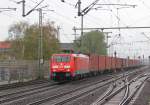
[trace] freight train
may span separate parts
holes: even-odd
[[[86,77],[84,76],[95,75],[100,74],[106,72],[115,72],[122,69],[132,68],[136,67],[140,65],[140,61],[135,59],[129,59],[115,57],[111,57],[102,55],[93,55],[77,54],[71,53],[73,54],[56,54],[52,55],[50,62],[50,76],[52,80],[56,81],[69,80],[81,78]]]

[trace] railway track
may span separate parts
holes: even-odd
[[[9,93],[8,94],[0,95],[0,103],[4,103],[10,101],[20,98],[32,95],[37,93],[40,92],[48,91],[49,89],[53,89],[57,87],[58,87],[57,83],[53,83],[55,84],[49,84],[43,85],[29,89],[26,89],[21,91]]]
[[[128,94],[127,97],[126,97],[118,104],[121,105],[128,105],[133,98],[140,89],[144,83],[149,77],[148,77],[144,76],[146,77],[141,77],[141,78],[135,81],[134,80],[134,84],[130,84],[129,87],[129,91],[125,93]]]
[[[58,88],[62,89],[61,88],[63,85],[64,84],[58,85],[58,83],[55,84],[51,85],[53,84],[41,86],[30,89],[20,91],[16,92],[8,93],[10,94],[5,94],[0,96],[0,104],[4,103],[2,104],[8,104],[9,105],[9,104],[19,100],[25,99],[23,98],[31,96],[35,94],[35,95],[39,93],[42,93],[48,91],[52,91],[56,89],[60,89]],[[113,77],[109,75],[108,74],[108,78],[104,80],[100,80],[103,81],[107,80]],[[80,80],[78,81],[84,81],[84,79]]]
[[[113,82],[120,79],[124,78],[123,74],[122,76],[117,77],[110,79],[106,81],[101,81],[91,84],[88,85],[83,87],[77,88],[73,90],[69,91],[65,93],[62,93],[57,95],[51,96],[47,98],[39,100],[38,101],[27,104],[28,105],[37,105],[48,102],[49,105],[61,105],[66,103],[67,102],[72,101],[72,100],[82,96],[90,92],[94,91],[98,89],[106,86],[107,85],[108,85]],[[126,76],[130,75],[128,74],[130,73],[126,74]]]
[[[113,88],[114,91],[112,91],[112,89],[107,90],[110,91],[109,94],[105,94],[100,97],[94,102],[90,105],[105,105],[103,104],[112,105],[128,105],[134,96],[136,94],[143,84],[148,77],[149,76],[146,76],[142,74],[143,75],[138,76],[133,79],[129,81],[126,81],[126,83],[114,90]]]
[[[61,93],[51,94],[51,96],[50,97],[46,97],[46,98],[42,96],[38,99],[29,100],[27,99],[33,96],[40,95],[37,93],[47,93],[47,92],[49,93],[57,88],[57,89],[61,89],[60,86],[64,87],[62,85],[58,86],[54,87],[56,86],[46,87],[45,85],[45,88],[37,89],[39,88],[35,89],[37,88],[31,90],[27,92],[25,90],[21,92],[11,94],[7,95],[3,96],[5,97],[1,96],[2,97],[4,97],[0,99],[0,104],[7,105],[36,105],[49,102],[51,102],[47,104],[49,105],[53,104],[58,105],[59,105],[67,102],[73,100],[73,99],[84,95],[89,92],[93,92],[91,91],[98,89],[107,85],[114,81],[115,81],[115,79],[119,79],[124,78],[124,76],[119,74],[120,75],[115,76],[117,75],[113,76],[116,78],[114,79],[112,76],[109,76],[109,78],[99,81],[87,84],[83,86],[81,86],[77,88],[75,88],[72,90],[65,92],[62,91]],[[126,76],[130,75],[131,74],[136,73],[136,71],[133,72],[127,73],[126,72]],[[67,96],[69,98],[66,98]],[[20,104],[15,104],[18,103]],[[64,96],[65,98],[63,98]],[[59,99],[60,97],[60,101]],[[42,100],[41,98],[42,97]],[[55,101],[57,102],[54,102]]]
[[[48,83],[43,83],[32,85],[21,87],[17,87],[12,89],[2,90],[0,96],[0,98],[11,95],[16,94],[17,94],[25,92],[30,91],[44,87],[52,85],[55,85],[55,83],[50,83],[46,82]]]
[[[27,86],[39,85],[44,83],[48,83],[50,81],[46,80],[31,80],[33,81],[23,82],[16,83],[10,84],[0,85],[0,91],[11,89],[17,88],[21,88]]]

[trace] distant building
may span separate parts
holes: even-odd
[[[0,53],[4,53],[9,51],[11,47],[11,46],[10,42],[1,41],[0,44]]]
[[[11,43],[7,41],[1,41],[0,44],[0,60],[3,59],[9,59],[10,57],[9,53],[11,48]]]
[[[73,43],[60,43],[61,49],[67,49],[70,50],[68,49],[73,50],[74,48]]]
[[[74,48],[73,43],[60,43],[61,51],[61,52],[66,53],[74,53]]]

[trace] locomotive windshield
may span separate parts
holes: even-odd
[[[55,62],[69,62],[70,60],[70,56],[54,56],[53,59]]]

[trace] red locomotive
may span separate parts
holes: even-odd
[[[51,67],[50,65],[51,69],[50,73],[51,75],[51,79],[56,80],[69,80],[78,76],[81,76],[83,74],[89,73],[89,57],[87,55],[79,54],[54,54],[51,59]]]
[[[88,75],[96,75],[100,73],[107,72],[112,72],[117,70],[121,70],[122,69],[135,67],[140,65],[140,61],[138,60],[128,59],[112,57],[100,55],[90,55],[90,56],[82,54],[54,54],[51,59],[50,67],[50,75],[51,79],[56,81],[63,80],[69,80],[77,78],[81,78]]]

